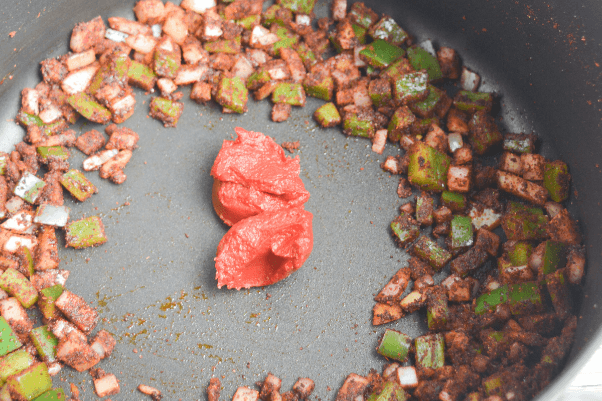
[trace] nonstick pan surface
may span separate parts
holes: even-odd
[[[127,181],[118,187],[87,173],[100,192],[83,204],[68,201],[73,219],[99,214],[103,219],[110,242],[100,247],[84,250],[60,249],[62,267],[72,271],[66,286],[98,308],[102,320],[99,326],[115,334],[119,342],[112,356],[99,365],[120,378],[122,391],[113,400],[148,399],[134,389],[140,382],[162,389],[166,400],[201,400],[210,377],[219,376],[224,387],[221,395],[229,400],[238,385],[251,385],[271,372],[282,378],[285,391],[301,376],[316,380],[315,398],[333,400],[347,373],[367,374],[371,367],[380,371],[384,360],[373,351],[382,328],[370,325],[373,296],[409,257],[391,241],[387,228],[403,201],[396,196],[397,178],[383,173],[378,164],[397,150],[389,145],[382,157],[371,152],[369,141],[346,138],[338,129],[320,129],[309,116],[322,102],[310,98],[305,109],[295,109],[288,123],[271,123],[269,102],[251,102],[245,116],[222,115],[218,105],[199,106],[187,99],[190,88],[184,88],[185,110],[177,128],[164,129],[158,121],[147,117],[150,96],[137,91],[137,113],[123,124],[140,134],[139,147],[126,169]],[[483,75],[482,90],[499,93],[501,125],[509,132],[536,132],[542,139],[542,153],[567,161],[574,176],[569,210],[578,217],[585,236],[589,266],[582,296],[578,298],[580,323],[575,344],[565,370],[537,399],[548,400],[558,396],[601,342],[602,292],[597,291],[601,276],[602,221],[599,202],[602,185],[600,124],[602,115],[600,83],[602,5],[595,1],[580,2],[448,1],[417,0],[365,2],[379,13],[388,13],[420,41],[427,39],[458,50],[465,65]],[[279,142],[300,140],[301,177],[312,196],[305,208],[314,214],[315,249],[303,268],[284,281],[270,287],[239,291],[217,290],[213,260],[217,244],[227,230],[212,210],[210,168],[223,140],[232,138],[236,126],[266,133]],[[21,88],[35,86],[40,80],[38,62],[65,53],[73,24],[100,16],[132,16],[133,1],[105,0],[22,1],[4,0],[0,33],[0,103],[0,150],[10,150],[25,132],[12,121],[18,109]],[[67,389],[70,381],[85,389],[84,399],[94,399],[90,375],[65,368],[54,383]],[[424,314],[414,314],[388,326],[414,337],[426,331]],[[75,128],[78,134],[100,126],[82,121]],[[71,165],[79,166],[84,157],[74,149]],[[318,1],[317,15],[326,15],[328,3]]]

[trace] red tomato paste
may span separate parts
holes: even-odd
[[[312,214],[300,208],[291,208],[272,212],[264,212],[242,220],[232,226],[219,243],[215,260],[216,264],[216,277],[219,289],[225,285],[229,288],[240,289],[273,284],[283,279],[301,267],[311,252],[313,247]]]
[[[245,130],[241,128],[236,128],[237,138],[233,141],[225,140],[211,170],[211,174],[214,178],[213,195],[213,204],[217,213],[226,224],[231,225],[245,218],[267,211],[275,211],[283,208],[300,207],[309,199],[309,194],[299,176],[300,170],[299,157],[291,158],[286,156],[281,146],[264,134]]]

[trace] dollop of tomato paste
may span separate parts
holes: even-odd
[[[282,147],[269,137],[257,132],[247,131],[241,128],[236,128],[237,138],[233,141],[225,140],[211,170],[211,174],[214,178],[214,182],[212,198],[214,207],[218,215],[226,224],[231,225],[245,218],[267,211],[275,211],[283,208],[300,207],[309,199],[309,194],[299,176],[300,172],[300,163],[298,157],[292,158],[286,156]]]
[[[283,279],[301,267],[310,254],[313,247],[312,214],[300,208],[290,208],[272,212],[265,212],[244,219],[233,225],[219,243],[215,260],[216,266],[216,277],[219,289],[225,285],[229,289],[239,289],[273,284]]]

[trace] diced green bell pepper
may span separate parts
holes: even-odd
[[[371,27],[378,19],[378,15],[372,10],[365,6],[365,3],[357,2],[352,4],[347,16],[355,23],[362,26],[367,29]]]
[[[528,208],[517,202],[510,202],[508,209],[502,219],[502,227],[506,236],[510,240],[535,240],[544,238],[546,235],[546,227],[548,219],[540,208]]]
[[[55,388],[57,389],[51,389],[45,392],[41,395],[34,399],[33,401],[67,401],[66,396],[63,389],[59,388]]]
[[[279,84],[272,93],[272,101],[275,103],[284,103],[289,104],[293,106],[297,106],[304,107],[306,102],[306,97],[305,92],[302,85],[298,83],[283,83],[285,82]]]
[[[387,106],[391,104],[392,96],[392,91],[390,81],[386,79],[376,79],[370,81],[368,88],[369,97],[370,96],[375,107],[380,107]]]
[[[62,175],[60,179],[60,183],[78,200],[82,202],[90,198],[93,194],[97,192],[97,188],[85,177],[83,173],[75,169],[71,169]]]
[[[244,113],[247,109],[248,95],[248,91],[242,78],[238,77],[229,78],[224,76],[220,81],[218,88],[218,91],[216,99],[219,104],[237,113]]]
[[[305,79],[303,86],[307,95],[313,97],[328,101],[332,99],[334,88],[334,78],[327,76],[323,77],[314,79]]]
[[[279,4],[283,7],[287,8],[296,13],[311,14],[315,5],[316,0],[279,0]]]
[[[365,401],[405,401],[409,398],[403,389],[397,382],[393,381],[386,381],[383,386],[375,389],[368,397]]]
[[[3,385],[5,386],[0,386],[0,401],[12,401],[12,398],[11,398],[9,389],[7,385]]]
[[[509,285],[508,298],[508,304],[512,313],[515,315],[528,314],[541,310],[542,306],[543,306],[540,291],[537,283],[533,282],[526,282],[522,283]]]
[[[441,195],[441,199],[442,205],[447,207],[455,212],[465,210],[467,204],[467,200],[465,195],[459,193],[448,191],[443,191]]]
[[[172,52],[167,52],[163,50],[157,49],[154,54],[153,59],[153,65],[154,71],[157,75],[168,78],[173,79],[175,78],[179,69],[181,65],[180,59],[175,58],[178,56]],[[206,43],[212,43],[211,41]]]
[[[155,84],[157,78],[155,72],[148,66],[139,62],[132,60],[131,64],[128,71],[128,82],[132,85],[139,87],[145,90],[149,90],[153,88]]]
[[[386,329],[382,337],[376,350],[380,354],[386,357],[402,362],[404,362],[408,359],[409,353],[411,347],[412,339],[407,335],[398,331],[390,329]]]
[[[429,93],[427,97],[422,101],[411,104],[410,108],[414,113],[422,118],[427,118],[433,116],[437,109],[441,101],[444,99],[445,93],[441,90],[435,87],[436,86],[428,85]]]
[[[24,308],[29,308],[38,300],[38,294],[37,290],[33,285],[23,274],[11,267],[5,270],[0,276],[0,288],[18,300]]]
[[[360,44],[364,45],[366,42],[366,38],[368,30],[362,26],[357,24],[352,24],[352,28],[354,32],[355,36]]]
[[[404,43],[408,38],[408,34],[397,24],[393,18],[387,17],[383,17],[380,21],[371,27],[369,33],[372,38],[376,40],[379,39],[385,40],[390,43],[398,46]]]
[[[502,142],[503,138],[492,116],[483,111],[478,111],[473,116],[469,124],[470,133],[469,140],[472,147],[476,154],[483,155],[498,144]]]
[[[330,102],[323,105],[316,110],[314,114],[314,118],[318,123],[322,127],[333,127],[341,123],[341,117],[334,103]]]
[[[28,400],[26,401],[32,400],[44,393],[52,387],[52,380],[48,372],[47,364],[43,363],[38,363],[12,376],[7,379],[7,384],[9,387],[11,395],[17,395],[18,399]]]
[[[391,224],[391,229],[396,239],[396,241],[401,248],[407,245],[417,239],[420,234],[420,226],[409,216],[402,212],[399,216],[395,218]]]
[[[516,134],[511,133],[504,136],[503,147],[504,150],[516,153],[533,153],[535,145],[535,139],[534,135]]]
[[[542,263],[542,273],[545,275],[556,271],[556,270],[564,267],[567,259],[566,254],[567,247],[566,244],[554,241],[549,240],[545,241],[543,258]]]
[[[298,41],[298,37],[294,34],[290,32],[287,28],[283,27],[279,27],[275,33],[280,39],[279,41],[273,44],[271,50],[276,56],[280,56],[279,48],[292,48],[296,45]]]
[[[567,317],[568,315],[572,314],[573,306],[571,293],[568,287],[569,284],[564,271],[559,270],[545,276],[546,287],[556,314],[561,318]]]
[[[19,349],[0,359],[0,387],[6,382],[9,377],[22,371],[33,365],[36,361],[35,357],[32,356],[27,350],[23,349]]]
[[[40,161],[44,163],[47,163],[52,160],[59,160],[63,161],[68,159],[70,157],[70,153],[68,149],[62,146],[53,146],[49,147],[41,146],[36,148]]]
[[[410,47],[407,51],[407,56],[411,64],[415,70],[419,70],[424,69],[427,71],[429,81],[435,81],[441,79],[443,76],[440,65],[436,57],[435,57],[425,50],[419,47]]]
[[[456,95],[453,101],[454,105],[457,109],[471,113],[482,110],[489,112],[491,111],[493,103],[493,97],[491,93],[481,92],[476,92],[461,90]]]
[[[402,78],[407,73],[413,72],[413,69],[409,62],[408,58],[401,58],[395,62],[382,72],[381,77],[384,78],[389,79],[392,81],[396,81]]]
[[[346,111],[343,118],[343,130],[345,135],[362,137],[367,138],[372,138],[374,135],[375,129],[373,113],[369,110],[357,108],[355,111]]]
[[[426,236],[423,235],[415,242],[412,248],[412,253],[428,263],[437,271],[439,271],[451,260],[452,256],[448,251],[440,247],[437,243]]]
[[[38,352],[38,354],[43,361],[48,362],[52,362],[56,360],[56,348],[58,345],[58,339],[48,328],[45,324],[44,326],[40,326],[31,330],[29,334],[29,337]]]
[[[450,157],[425,143],[419,141],[414,144],[410,150],[409,155],[408,178],[411,183],[418,186],[422,189],[428,191],[444,191],[446,188],[448,170],[451,162]]]
[[[65,228],[66,232],[66,245],[77,249],[100,245],[105,243],[107,240],[104,230],[104,226],[99,216],[91,216],[77,221],[70,222]]]
[[[5,318],[0,316],[0,356],[6,355],[22,346],[22,344],[8,323]]]
[[[373,67],[382,68],[386,68],[394,62],[404,56],[405,52],[404,50],[381,39],[377,39],[377,40],[365,47],[359,54],[361,59],[363,60]]]
[[[71,95],[67,98],[67,102],[78,112],[83,116],[90,121],[101,124],[107,124],[111,119],[111,112],[103,106],[94,100],[91,96],[84,92]]]
[[[239,36],[235,38],[227,40],[225,39],[208,42],[204,43],[204,48],[207,52],[212,53],[239,54],[241,50],[241,37]]]
[[[241,26],[245,29],[250,30],[255,26],[260,24],[261,20],[261,16],[259,15],[250,15],[250,16],[239,19],[236,23]]]
[[[40,117],[30,114],[23,112],[19,112],[17,116],[17,121],[25,127],[29,127],[30,125],[34,125],[40,127],[43,133],[48,136],[51,136],[59,132],[62,129],[67,127],[64,121],[60,119],[52,123],[48,124],[44,124]]]
[[[40,290],[40,294],[38,300],[38,306],[43,315],[47,319],[53,318],[56,310],[55,301],[59,298],[62,293],[64,289],[62,285],[56,283],[56,285],[49,287]]]
[[[400,138],[405,134],[409,134],[411,126],[416,120],[416,118],[409,108],[406,105],[396,109],[390,120],[388,127],[388,139],[394,142],[399,142]]]
[[[427,304],[427,323],[429,330],[434,331],[439,331],[445,328],[450,316],[450,314],[447,297],[444,296],[436,298],[435,300],[430,300]]]
[[[532,246],[529,242],[517,241],[508,252],[508,256],[509,260],[513,266],[523,266],[527,264],[530,256],[532,252]]]
[[[247,84],[246,85],[248,89],[252,90],[256,90],[260,88],[264,85],[272,80],[272,79],[268,71],[260,69],[251,74],[247,80]]]
[[[315,54],[311,48],[304,42],[300,42],[297,47],[296,50],[305,66],[309,67],[313,65],[317,62],[317,59]]]
[[[502,394],[503,386],[503,381],[500,376],[494,375],[496,376],[491,376],[483,380],[483,386],[487,395],[489,396],[500,395]]]
[[[8,162],[8,156],[4,155],[0,155],[0,175],[5,175],[6,173],[6,169]]]
[[[423,71],[418,71],[405,74],[401,78],[394,81],[394,99],[400,104],[404,104],[423,100],[429,95],[428,82],[428,75]]]
[[[416,353],[415,357],[416,367],[419,369],[427,368],[434,369],[438,369],[444,366],[445,358],[444,354],[445,348],[444,338],[442,334],[431,334],[429,335],[421,336],[415,339],[415,345]]]
[[[451,224],[451,229],[450,233],[451,241],[451,248],[456,249],[471,246],[473,243],[473,230],[472,219],[467,216],[454,215]]]
[[[505,304],[508,300],[508,292],[509,290],[508,285],[504,285],[488,293],[483,294],[476,299],[475,308],[475,315],[481,315],[487,312],[494,312],[498,305]]]
[[[555,161],[553,162],[545,163],[544,168],[544,176],[543,185],[548,191],[552,200],[559,203],[567,199],[569,195],[569,188],[570,176],[567,165],[561,161]]]

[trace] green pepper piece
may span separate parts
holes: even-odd
[[[503,149],[515,153],[533,153],[535,145],[535,136],[532,134],[523,134],[509,133],[505,134],[503,144]]]
[[[411,338],[407,335],[398,331],[390,329],[386,329],[382,337],[376,350],[380,354],[388,358],[404,362],[408,359],[409,351],[411,347]]]
[[[59,160],[63,161],[68,159],[70,157],[70,153],[68,149],[62,146],[53,146],[49,147],[45,146],[41,146],[36,148],[39,158],[43,163],[47,163],[52,160]]]
[[[17,337],[8,323],[5,318],[0,316],[0,356],[3,356],[17,349],[22,346],[22,344]]]
[[[219,82],[216,100],[220,105],[237,113],[243,113],[247,111],[248,91],[242,78],[238,77],[229,78],[224,76]]]
[[[0,276],[0,288],[18,300],[24,308],[29,308],[38,300],[38,293],[36,289],[33,285],[23,274],[11,267],[5,270]]]
[[[508,299],[508,285],[504,285],[488,293],[483,294],[477,298],[475,306],[475,315],[481,315],[487,312],[493,312],[498,305],[505,304]]]
[[[54,317],[56,308],[55,305],[55,301],[59,298],[62,293],[64,289],[62,285],[56,283],[56,285],[49,287],[40,290],[40,294],[38,300],[38,306],[43,315],[46,319],[50,319]]]
[[[330,102],[323,105],[316,110],[314,114],[314,118],[320,126],[327,128],[328,127],[333,127],[341,123],[341,117],[334,103]]]
[[[303,86],[307,95],[327,101],[329,101],[332,99],[334,88],[334,79],[329,76],[318,76],[311,74],[309,74],[304,81]]]
[[[151,115],[159,119],[164,123],[164,127],[176,127],[180,117],[183,111],[184,106],[185,105],[181,102],[174,101],[170,99],[159,97],[153,97],[151,101],[150,106]]]
[[[406,401],[408,398],[408,396],[403,389],[397,382],[391,381],[387,381],[380,387],[374,390],[366,400],[367,401]]]
[[[6,169],[8,161],[8,157],[5,155],[0,155],[0,175],[5,175],[6,173]]]
[[[502,227],[506,236],[510,240],[535,240],[545,238],[546,234],[546,226],[548,223],[548,219],[540,208],[527,208],[516,202],[510,202],[507,211],[502,218]]]
[[[355,36],[360,44],[363,45],[366,43],[366,38],[368,30],[362,26],[361,26],[357,24],[352,24],[352,28],[354,32]]]
[[[557,315],[562,318],[566,317],[572,313],[573,308],[572,297],[568,285],[568,281],[563,270],[559,270],[545,276],[545,281],[548,293],[549,293],[552,304]]]
[[[287,8],[296,13],[310,14],[312,12],[316,2],[316,0],[279,0],[279,4],[283,7]]]
[[[429,94],[428,83],[428,75],[423,71],[419,71],[417,72],[407,73],[394,82],[394,94],[395,100],[401,104],[420,101],[426,98]]]
[[[415,242],[412,249],[412,253],[428,263],[437,271],[439,271],[451,260],[452,256],[448,251],[441,247],[434,241],[423,235]]]
[[[217,53],[236,54],[240,53],[241,49],[241,37],[237,36],[236,38],[228,40],[224,39],[211,42],[206,42],[204,45],[204,49],[210,53]]]
[[[276,15],[277,11],[281,9],[282,7],[276,4],[274,4],[269,7],[264,12],[262,16],[263,24],[264,26],[269,27],[274,23],[276,23]]]
[[[471,392],[473,393],[469,393],[464,400],[465,401],[481,401],[482,399],[480,393],[476,392]]]
[[[75,221],[71,222],[65,227],[66,233],[66,246],[70,246],[77,249],[100,245],[105,243],[107,240],[104,230],[104,226],[99,216],[91,216]]]
[[[396,109],[389,123],[388,128],[388,139],[393,142],[399,142],[400,138],[405,134],[409,134],[412,125],[416,120],[416,118],[409,108],[408,106],[403,106],[397,109]]]
[[[42,127],[44,124],[40,117],[35,115],[24,112],[20,112],[17,116],[17,121],[22,125],[25,127],[28,127],[33,125]]]
[[[456,249],[471,246],[473,243],[473,230],[472,219],[467,216],[454,215],[451,224],[451,229],[450,233],[451,241],[451,248]]]
[[[378,18],[378,14],[369,8],[365,6],[365,3],[357,2],[352,4],[347,16],[353,22],[365,28],[368,28],[376,22]]]
[[[435,331],[439,331],[444,329],[449,319],[450,315],[447,296],[443,295],[433,300],[429,299],[429,301],[427,304],[427,322],[429,330]]]
[[[58,340],[52,332],[48,328],[45,324],[44,326],[40,326],[31,330],[29,336],[39,355],[43,361],[48,362],[52,362],[56,360],[56,348],[58,344]]]
[[[33,401],[66,401],[66,396],[63,389],[59,388],[55,388],[57,389],[52,389],[45,392],[41,395],[34,399]]]
[[[34,257],[32,253],[28,247],[24,246],[17,250],[16,255],[20,257],[24,266],[22,266],[25,270],[25,277],[31,277],[35,273],[34,262]]]
[[[382,78],[388,79],[394,82],[395,81],[402,79],[404,75],[408,73],[413,72],[413,68],[410,64],[408,59],[403,57],[396,61],[387,68],[381,74]]]
[[[536,282],[526,282],[522,283],[509,285],[508,298],[508,303],[510,310],[514,315],[529,314],[541,310],[542,306],[543,306],[540,291]]]
[[[127,75],[129,84],[139,87],[145,90],[151,90],[154,86],[157,78],[155,72],[148,66],[139,62],[132,60]]]
[[[275,33],[280,39],[279,41],[273,44],[271,49],[274,54],[279,57],[281,48],[293,48],[298,41],[298,37],[290,32],[287,28],[283,27],[279,27]]]
[[[483,155],[493,148],[503,140],[503,137],[498,128],[492,116],[483,111],[477,111],[469,123],[470,135],[469,137],[470,143],[476,154]]]
[[[76,199],[82,202],[90,198],[93,194],[97,192],[97,188],[85,177],[83,173],[75,169],[72,169],[65,173],[61,177],[60,182]]]
[[[275,89],[272,94],[272,101],[275,103],[284,103],[289,104],[293,106],[298,106],[303,107],[306,102],[306,97],[305,92],[302,85],[298,83],[280,83]]]
[[[19,349],[7,355],[0,359],[0,386],[4,384],[9,377],[22,371],[33,365],[36,361],[34,357],[25,349]]]
[[[501,377],[496,375],[497,376],[491,376],[483,380],[483,386],[487,395],[489,396],[498,395],[502,395],[503,391],[503,381]]]
[[[392,93],[390,81],[386,79],[376,79],[370,81],[368,88],[368,92],[370,96],[375,107],[387,106],[391,104],[392,97]]]
[[[404,50],[381,39],[378,39],[359,52],[360,58],[373,67],[387,67],[400,58],[404,56],[405,52]]]
[[[313,51],[305,42],[300,42],[302,43],[299,43],[296,50],[305,66],[309,67],[313,65],[317,62],[317,59],[314,52]]]
[[[259,15],[250,15],[250,16],[239,19],[236,23],[241,26],[245,29],[249,30],[253,29],[253,27],[260,24],[261,20],[261,16]]]
[[[410,150],[409,155],[408,178],[411,183],[418,186],[425,191],[443,191],[446,187],[448,170],[451,162],[450,157],[434,148],[429,146],[425,143],[419,141],[414,144]]]
[[[408,34],[397,24],[393,18],[387,17],[383,17],[380,21],[371,27],[369,33],[372,38],[376,40],[379,39],[385,40],[390,43],[398,46],[404,43],[408,38]]]
[[[567,247],[566,244],[554,241],[549,240],[545,242],[542,266],[542,273],[546,275],[564,267],[567,259],[566,254]]]
[[[344,114],[343,121],[343,131],[345,135],[352,136],[356,136],[366,138],[372,138],[375,132],[374,119],[373,114],[371,109],[360,108],[356,108],[353,110],[348,111]]]
[[[527,264],[533,248],[531,244],[527,242],[520,241],[515,243],[513,247],[508,252],[509,261],[511,262],[512,266],[523,266]]]
[[[416,356],[415,354],[416,362],[416,367],[419,369],[429,368],[434,369],[438,369],[444,366],[444,353],[445,349],[444,338],[442,334],[433,334],[429,335],[421,336],[415,339]]]
[[[481,92],[476,92],[461,90],[456,95],[453,101],[454,105],[457,109],[471,113],[475,113],[477,111],[483,110],[487,112],[491,111],[493,103],[493,97],[491,93]]]
[[[391,229],[398,245],[402,248],[417,239],[420,234],[420,228],[419,224],[415,221],[408,215],[403,212],[395,218],[391,224]]]
[[[567,199],[569,195],[569,185],[570,177],[567,165],[561,161],[552,161],[554,162],[545,163],[544,168],[544,176],[543,185],[548,191],[552,200],[559,203]]]
[[[270,74],[266,70],[260,69],[259,70],[251,74],[247,80],[246,87],[250,90],[256,90],[260,88],[264,85],[272,80]]]
[[[153,58],[153,67],[155,74],[172,79],[176,77],[178,71],[181,65],[181,61],[177,58],[177,55],[172,52],[167,52],[159,49],[155,51]]]
[[[433,116],[437,110],[441,101],[444,99],[445,93],[441,90],[435,87],[436,86],[428,85],[429,93],[427,97],[422,101],[417,102],[410,105],[411,110],[417,115],[423,118],[427,118]]]
[[[32,400],[44,393],[52,387],[52,380],[48,372],[47,364],[43,363],[38,363],[8,378],[7,381],[11,394],[23,400]]]
[[[428,75],[429,81],[435,81],[441,79],[443,76],[439,63],[436,57],[435,57],[425,50],[419,47],[410,47],[407,51],[407,55],[410,63],[416,71],[417,70],[425,69]]]
[[[91,96],[84,92],[82,92],[69,96],[66,101],[78,112],[83,116],[90,121],[101,124],[107,124],[111,119],[111,112],[103,106],[94,100]]]
[[[0,387],[0,401],[12,401],[12,398],[11,398],[9,389],[7,385],[5,385]]]
[[[441,195],[441,199],[442,205],[447,207],[455,212],[464,210],[467,205],[467,200],[465,195],[459,193],[448,191],[443,191]]]
[[[440,121],[438,117],[434,116],[429,118],[421,119],[417,119],[414,123],[411,128],[411,134],[415,136],[420,136],[425,135],[430,128],[433,124],[440,125]]]

